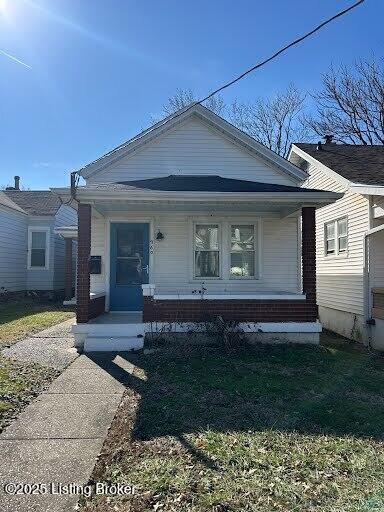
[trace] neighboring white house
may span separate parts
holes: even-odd
[[[85,341],[85,350],[127,349],[137,346],[150,321],[171,323],[176,327],[215,316],[245,322],[251,330],[262,330],[266,336],[297,341],[318,342],[318,331],[315,283],[315,208],[332,202],[341,195],[330,192],[300,188],[308,173],[268,149],[209,110],[196,104],[165,119],[79,171],[87,184],[71,191],[79,206],[77,301],[77,324],[74,328],[78,347]],[[55,189],[65,201],[70,198],[70,189]],[[299,243],[301,215],[303,219],[303,244]]]
[[[18,189],[18,177],[15,177],[15,187],[0,192],[0,288],[4,291],[13,292],[32,291],[63,291],[65,287],[65,243],[63,238],[55,233],[55,229],[62,225],[77,224],[77,213],[71,206],[63,205],[57,195],[50,191],[24,191]]]
[[[320,320],[325,327],[344,336],[372,344],[376,348],[384,348],[384,146],[345,145],[329,143],[309,144],[299,143],[293,145],[289,157],[290,161],[302,168],[310,175],[303,186],[313,188],[320,188],[343,193],[343,197],[335,202],[316,211],[317,233],[317,291]]]

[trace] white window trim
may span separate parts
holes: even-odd
[[[190,279],[190,283],[215,282],[219,281],[227,283],[246,280],[245,281],[262,282],[262,242],[263,238],[262,231],[262,219],[258,217],[248,218],[250,217],[233,218],[230,220],[205,216],[203,217],[194,217],[189,219],[190,229],[188,252],[189,256]],[[257,226],[257,245],[255,248],[255,256],[257,259],[257,276],[249,277],[245,276],[235,277],[230,275],[230,259],[231,237],[231,225],[252,225]],[[195,252],[194,237],[196,224],[198,225],[205,224],[210,225],[215,224],[219,226],[219,277],[195,277]]]
[[[327,258],[344,258],[348,257],[349,253],[349,228],[348,217],[349,216],[345,215],[324,223],[324,256]],[[339,252],[339,243],[338,222],[345,219],[346,223],[346,235],[347,241],[346,246],[346,250]],[[332,253],[327,253],[327,226],[331,224],[335,224],[334,229],[335,251]]]
[[[32,271],[37,270],[49,270],[50,248],[50,227],[33,226],[28,226],[28,256],[27,269]],[[32,232],[46,232],[45,262],[45,266],[39,267],[31,265],[32,245]]]

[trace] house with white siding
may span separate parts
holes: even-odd
[[[15,185],[0,192],[0,285],[1,293],[10,293],[31,291],[63,293],[65,286],[65,241],[55,230],[61,226],[71,224],[77,225],[77,214],[74,208],[61,202],[58,196],[49,190],[41,191],[19,190],[19,177],[15,176]],[[72,258],[76,257],[76,251],[75,246],[72,253]]]
[[[316,214],[317,299],[320,319],[323,326],[344,336],[361,341],[378,349],[384,349],[384,146],[376,146],[334,144],[328,136],[327,143],[310,144],[300,143],[292,145],[289,160],[307,172],[308,176],[303,185],[304,187],[324,189],[344,194],[336,202],[317,209]]]
[[[336,192],[300,187],[308,177],[307,172],[271,151],[217,115],[197,103],[166,118],[77,172],[85,181],[85,186],[75,186],[75,175],[70,189],[54,189],[64,201],[74,200],[78,211],[77,322],[73,329],[78,347],[87,350],[125,350],[142,346],[144,334],[154,326],[185,330],[216,316],[239,322],[245,329],[257,333],[262,339],[317,343],[321,327],[317,318],[315,279],[315,210],[342,197]]]

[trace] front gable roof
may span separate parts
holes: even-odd
[[[307,177],[307,173],[290,162],[258,142],[253,138],[243,132],[221,117],[199,104],[194,104],[175,113],[150,127],[131,139],[79,170],[80,175],[87,179],[93,175],[98,173],[147,144],[157,139],[173,128],[190,118],[194,118],[198,119],[209,126],[220,132],[238,146],[241,146],[256,157],[263,160],[282,174],[297,182],[304,181]]]

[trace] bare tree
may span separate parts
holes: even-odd
[[[343,143],[371,145],[372,144],[384,144],[384,70],[382,64],[373,58],[369,60],[358,60],[350,70],[343,65],[336,69],[331,67],[330,71],[323,76],[323,89],[313,96],[317,104],[317,114],[305,118],[306,125],[316,134],[322,136],[329,134],[333,135],[335,141]]]
[[[306,138],[308,130],[301,122],[300,115],[303,110],[305,97],[291,84],[287,90],[270,99],[259,98],[252,103],[247,103],[236,101],[227,106],[221,96],[215,96],[203,103],[207,108],[227,119],[234,125],[277,153],[283,156],[287,155],[291,143],[295,140],[302,140]],[[178,89],[174,95],[168,99],[167,103],[163,107],[163,112],[165,116],[169,115],[180,109],[192,104],[196,99],[192,90]]]
[[[162,108],[162,113],[166,116],[170,115],[179,110],[190,105],[196,101],[193,91],[190,89],[177,89],[175,94],[169,98]]]
[[[250,135],[258,141],[277,153],[283,156],[287,155],[291,142],[298,141],[307,138],[308,130],[303,124],[300,117],[303,111],[305,99],[305,95],[298,91],[298,90],[292,83],[286,90],[269,99],[260,98],[252,103],[244,103],[236,101],[231,105],[229,112],[229,120],[236,126]]]
[[[173,113],[192,104],[198,100],[195,95],[191,89],[177,89],[175,94],[169,98],[163,106],[162,111],[165,117]],[[219,115],[223,115],[225,111],[226,106],[222,97],[220,96],[214,96],[203,103],[205,107]]]

